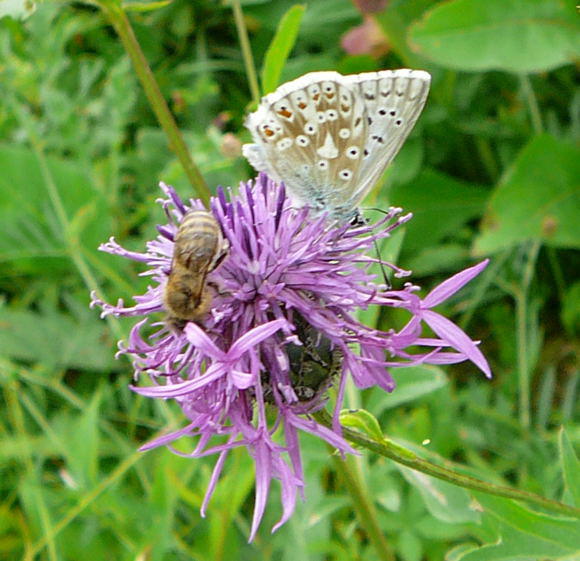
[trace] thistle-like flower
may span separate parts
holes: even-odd
[[[188,420],[183,428],[147,443],[141,450],[167,445],[184,436],[196,439],[189,457],[219,455],[202,508],[203,516],[230,449],[244,446],[254,460],[256,477],[255,505],[250,540],[254,538],[264,512],[271,480],[280,479],[283,513],[274,530],[286,522],[294,510],[297,493],[303,496],[304,480],[297,431],[306,431],[324,440],[343,453],[355,453],[341,434],[338,418],[348,375],[360,389],[377,385],[389,392],[395,388],[389,369],[424,363],[445,364],[471,360],[489,377],[489,366],[477,346],[462,330],[431,308],[450,297],[486,267],[485,261],[444,281],[422,300],[418,295],[419,288],[407,282],[400,291],[376,283],[368,267],[378,260],[370,256],[374,243],[411,218],[394,207],[376,224],[355,225],[331,223],[325,216],[311,217],[307,208],[293,209],[282,188],[261,174],[254,183],[241,184],[239,196],[220,189],[211,202],[211,211],[229,245],[228,255],[206,278],[212,297],[211,308],[204,320],[176,329],[163,319],[164,294],[171,269],[175,234],[184,215],[190,210],[203,208],[199,201],[182,202],[171,186],[160,185],[168,198],[161,200],[170,222],[158,227],[159,237],[148,243],[146,253],[127,252],[112,239],[100,249],[146,264],[153,282],[144,295],[134,297],[137,305],[126,308],[121,300],[115,307],[93,297],[93,303],[103,309],[102,315],[144,316],[132,329],[128,343],[119,351],[132,357],[137,381],[145,374],[154,384],[133,386],[133,391],[152,398],[176,399]],[[356,318],[357,311],[376,305],[403,308],[409,312],[409,320],[401,330],[382,331],[363,325]],[[319,424],[309,415],[325,405],[329,386],[337,386],[333,430]],[[422,337],[423,324],[428,325],[436,336]],[[397,278],[409,274],[388,263]]]

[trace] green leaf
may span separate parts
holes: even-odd
[[[342,410],[340,414],[340,422],[343,426],[356,429],[380,443],[383,439],[383,434],[376,418],[369,412],[363,409],[358,409],[354,410]]]
[[[437,366],[429,365],[422,365],[396,369],[393,369],[392,374],[395,378],[397,385],[394,393],[388,394],[381,390],[372,393],[367,405],[377,416],[382,414],[385,410],[392,409],[406,403],[414,401],[443,387],[447,384],[448,380],[443,370]]]
[[[71,433],[68,439],[67,458],[70,466],[74,473],[76,481],[84,488],[95,485],[98,480],[99,434],[98,423],[102,398],[102,393],[99,389],[93,396],[87,407],[83,409],[82,414],[69,425]]]
[[[560,458],[566,489],[572,498],[574,506],[580,506],[580,462],[564,429],[561,428],[559,436],[559,448]]]
[[[578,57],[580,50],[580,29],[574,3],[561,0],[537,0],[525,2],[518,0],[454,0],[438,4],[424,15],[422,20],[410,29],[410,41],[420,54],[445,67],[469,71],[502,70],[525,73],[546,71],[571,62]]]
[[[427,169],[417,177],[409,184],[394,186],[390,193],[390,203],[413,213],[413,218],[406,226],[405,249],[409,251],[417,251],[427,246],[433,246],[444,237],[455,232],[468,221],[480,215],[483,211],[488,192],[483,188],[479,186],[463,183],[437,171]]]
[[[87,315],[78,321],[69,316],[54,310],[41,314],[29,311],[19,311],[6,309],[0,309],[0,355],[35,363],[36,362],[59,368],[78,368],[86,370],[110,370],[121,365],[113,360],[114,350],[114,342],[109,340],[106,344],[106,325],[98,319],[98,314],[87,310]]]
[[[450,483],[437,479],[401,465],[397,463],[397,467],[407,481],[418,490],[428,510],[433,516],[446,523],[454,523],[479,522],[480,516],[468,492]]]
[[[541,135],[533,139],[525,146],[492,195],[483,223],[481,233],[476,239],[474,248],[478,255],[493,253],[508,248],[525,241],[539,239],[550,246],[574,248],[580,247],[580,230],[577,225],[580,214],[580,189],[578,181],[580,174],[580,159],[577,149],[548,135]]]
[[[475,496],[486,513],[496,519],[499,523],[499,537],[494,544],[486,545],[459,558],[462,561],[536,561],[540,559],[549,559],[553,561],[560,559],[566,559],[572,561],[578,553],[578,545],[580,541],[580,522],[564,518],[553,517],[530,510],[510,500],[475,492]]]
[[[37,157],[32,150],[25,147],[0,145],[0,190],[2,194],[0,201],[0,220],[4,234],[0,238],[0,261],[13,261],[17,268],[30,272],[63,270],[72,267],[66,252],[66,236],[52,202]],[[52,157],[47,157],[47,167],[55,184],[66,215],[75,228],[71,233],[79,236],[83,246],[91,252],[97,253],[97,247],[111,235],[110,218],[106,211],[104,199],[92,184],[86,170],[82,165]]]
[[[567,289],[562,302],[561,315],[562,322],[571,336],[580,333],[580,281],[577,281]]]
[[[164,7],[171,4],[172,0],[159,0],[161,1],[143,2],[138,1],[134,2],[126,2],[122,4],[123,10],[127,12],[131,11],[136,12],[147,12],[156,10]]]
[[[277,28],[275,35],[270,44],[266,53],[262,70],[262,88],[264,95],[275,90],[279,83],[281,74],[287,59],[295,43],[302,18],[306,8],[305,5],[298,4],[291,7],[283,16]]]

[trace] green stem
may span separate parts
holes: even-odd
[[[232,6],[238,35],[242,52],[247,77],[252,98],[254,105],[258,105],[260,98],[260,90],[258,82],[257,75],[247,31],[243,17],[243,13],[239,0],[232,0]]]
[[[377,441],[357,431],[342,426],[343,436],[350,442],[411,468],[455,485],[469,489],[516,500],[525,501],[565,515],[580,518],[580,508],[573,507],[532,493],[486,482],[477,478],[459,473],[451,469],[440,466],[418,456],[412,451],[388,439]],[[318,422],[327,427],[332,429],[332,420],[326,411],[318,411],[314,416]]]
[[[528,75],[520,75],[520,79],[525,97],[529,107],[531,123],[535,134],[540,134],[544,131],[538,102],[536,97]]]
[[[15,380],[11,380],[4,388],[8,410],[12,417],[12,422],[22,443],[23,451],[23,460],[26,468],[27,476],[33,484],[33,490],[35,501],[35,506],[46,541],[48,552],[48,558],[52,561],[56,561],[59,557],[53,535],[53,528],[54,528],[44,496],[45,487],[42,482],[37,469],[34,464],[34,457],[30,442],[31,438],[27,431],[23,412],[18,397],[22,395],[22,389],[19,383]],[[27,561],[33,559],[33,556],[27,548],[24,559]]]
[[[529,339],[528,320],[528,303],[529,289],[533,275],[537,258],[541,245],[541,241],[535,241],[530,249],[526,266],[522,278],[520,286],[515,295],[516,309],[516,327],[517,347],[519,398],[519,418],[521,426],[527,431],[531,423],[531,408],[530,385],[531,374],[529,360],[529,352],[528,343]]]
[[[140,81],[150,105],[169,141],[169,145],[176,155],[184,169],[186,175],[197,196],[208,206],[211,194],[203,177],[192,159],[188,148],[178,128],[174,118],[163,96],[134,33],[129,20],[121,6],[107,0],[99,0],[98,4],[113,26],[120,38],[123,45],[131,60],[136,73]]]
[[[377,553],[379,559],[383,561],[395,561],[395,556],[381,529],[373,502],[369,499],[367,490],[352,458],[348,458],[344,461],[335,456],[335,465],[339,473],[344,484],[352,498],[352,504],[359,520],[360,526],[366,533],[370,541],[373,545]]]

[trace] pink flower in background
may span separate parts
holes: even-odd
[[[369,270],[375,241],[389,236],[394,229],[411,218],[392,208],[380,222],[356,226],[331,224],[324,216],[311,217],[307,208],[293,209],[282,188],[262,174],[253,183],[241,184],[239,196],[220,189],[210,208],[231,248],[225,260],[207,278],[214,292],[211,312],[201,325],[188,323],[182,333],[169,329],[163,320],[163,296],[172,261],[174,234],[187,210],[203,207],[199,201],[183,202],[171,187],[161,186],[167,198],[161,201],[170,219],[143,253],[129,252],[111,239],[102,250],[144,263],[153,282],[145,294],[135,297],[135,306],[110,305],[93,296],[93,303],[104,309],[102,315],[142,316],[120,352],[132,357],[137,381],[145,375],[154,385],[134,385],[133,391],[152,398],[177,400],[186,418],[184,427],[144,445],[143,450],[167,444],[185,436],[194,440],[191,453],[177,453],[193,457],[219,455],[202,508],[204,514],[230,449],[244,446],[255,461],[256,497],[250,540],[254,537],[262,519],[272,478],[281,481],[283,513],[274,530],[287,521],[294,509],[298,492],[303,497],[304,479],[298,436],[299,431],[310,432],[345,453],[355,452],[343,438],[338,421],[346,381],[349,375],[360,389],[377,385],[389,392],[395,388],[389,369],[424,363],[443,364],[470,360],[489,377],[490,368],[476,344],[458,326],[431,309],[451,296],[486,267],[485,261],[450,278],[422,299],[417,294],[419,288],[408,283],[399,291],[377,283]],[[357,312],[373,305],[402,308],[409,312],[408,323],[400,330],[383,331],[363,325],[356,318]],[[315,422],[310,414],[325,406],[327,390],[333,384],[338,389],[332,430]],[[387,263],[397,278],[409,273]],[[435,336],[423,337],[423,325],[429,325]]]

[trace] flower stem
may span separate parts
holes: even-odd
[[[562,514],[580,518],[580,508],[578,508],[525,491],[491,483],[460,473],[448,468],[440,466],[418,456],[412,451],[386,438],[381,441],[375,440],[357,431],[343,427],[343,436],[352,443],[372,451],[380,455],[391,459],[403,465],[458,486],[502,497],[528,502]],[[326,411],[320,411],[313,415],[317,421],[328,428],[332,428],[332,420]]]
[[[360,526],[364,531],[373,545],[377,553],[378,557],[381,561],[394,561],[395,557],[393,552],[382,531],[377,517],[377,513],[374,505],[368,496],[368,491],[352,458],[346,458],[344,461],[335,456],[335,465],[340,475],[343,482],[352,498],[352,504],[359,520]]]
[[[247,31],[243,17],[243,13],[239,0],[232,0],[232,6],[239,40],[247,76],[248,82],[254,105],[258,105],[260,98],[260,90],[258,82],[257,75]]]
[[[522,86],[523,92],[529,107],[531,124],[535,134],[539,134],[543,133],[544,129],[537,99],[528,75],[522,74],[520,77],[520,81]]]
[[[529,360],[529,344],[530,336],[528,299],[530,287],[538,255],[541,245],[541,241],[534,241],[529,251],[527,263],[522,275],[521,283],[515,295],[516,311],[516,327],[518,367],[519,402],[519,417],[521,426],[527,431],[530,427],[531,421],[531,401],[530,394],[531,366]]]
[[[179,130],[172,114],[143,53],[127,16],[121,6],[109,0],[99,0],[98,4],[115,29],[123,45],[131,60],[136,73],[144,90],[149,103],[169,141],[169,145],[176,155],[184,169],[186,175],[198,197],[208,206],[211,193],[203,177],[192,159],[187,146]]]

